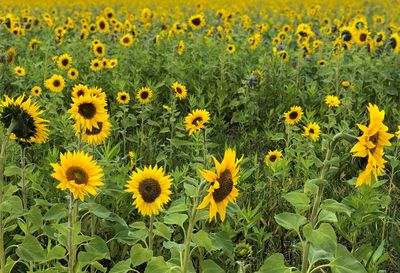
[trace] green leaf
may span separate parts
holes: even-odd
[[[55,220],[59,220],[63,218],[67,217],[68,211],[65,204],[56,204],[49,209],[43,217],[43,220],[48,221]]]
[[[307,223],[307,219],[305,217],[298,214],[297,214],[285,212],[279,214],[274,217],[277,223],[281,226],[289,230],[293,230],[299,232],[300,227]]]
[[[321,209],[324,209],[328,211],[335,212],[335,213],[338,212],[348,214],[346,215],[351,216],[352,211],[351,210],[349,207],[344,204],[340,203],[333,199],[327,199],[323,201],[321,205]]]
[[[4,176],[9,177],[18,175],[21,176],[22,171],[20,167],[13,165],[15,166],[9,166],[5,167],[4,174]]]
[[[213,245],[216,250],[222,249],[223,252],[228,256],[232,256],[233,254],[234,248],[233,243],[229,236],[229,234],[225,231],[221,231],[217,233],[210,235],[212,239]]]
[[[318,217],[318,221],[321,222],[326,222],[337,223],[338,221],[336,214],[333,212],[322,209],[319,214]]]
[[[23,213],[23,207],[21,199],[17,196],[11,196],[6,199],[0,204],[0,211],[9,213],[14,216],[15,216],[19,215]]]
[[[99,204],[95,203],[85,203],[81,206],[82,208],[87,207],[90,212],[98,217],[102,219],[107,219],[111,214],[111,212],[105,207]]]
[[[165,224],[174,225],[178,225],[182,227],[183,227],[184,222],[186,221],[188,217],[186,214],[174,213],[172,214],[166,215],[164,218],[164,222]]]
[[[105,258],[109,259],[110,257],[110,255],[108,247],[106,243],[101,237],[97,236],[95,236],[85,247],[86,252],[95,253],[100,257],[97,259],[101,259]]]
[[[334,258],[337,246],[337,240],[335,232],[333,228],[330,224],[326,223],[322,223],[319,228],[315,230],[311,230],[311,232],[304,232],[305,236],[309,240],[316,251],[324,251],[326,255],[321,255],[318,257],[330,260]]]
[[[56,246],[49,250],[47,254],[47,261],[53,260],[60,259],[64,258],[66,255],[66,249],[60,245],[56,245]]]
[[[175,265],[167,262],[165,262],[163,257],[153,257],[148,263],[148,264],[144,272],[145,273],[168,273],[166,272],[173,273],[180,273],[181,271],[178,266]]]
[[[192,235],[192,241],[197,245],[201,247],[204,247],[209,253],[213,249],[213,245],[211,240],[207,232],[201,230],[196,233]]]
[[[155,234],[164,238],[167,240],[170,240],[172,231],[168,226],[161,222],[157,222],[154,224],[155,229],[153,230],[154,234]]]
[[[275,253],[266,259],[263,265],[256,273],[292,273],[296,272],[296,273],[300,272],[297,269],[290,267],[285,266],[285,262],[284,257],[281,253]]]
[[[355,273],[353,272],[362,273],[367,273],[367,272],[360,262],[352,256],[350,252],[342,245],[338,244],[335,258],[330,264],[331,270],[332,268],[332,273]]]
[[[295,209],[299,211],[303,211],[307,210],[310,206],[310,200],[307,194],[299,192],[291,192],[284,195],[285,200],[287,200]]]
[[[12,256],[8,256],[6,260],[5,269],[4,273],[10,273],[15,271],[12,271],[13,267],[18,263],[18,259],[17,261],[15,261],[10,257]]]
[[[143,246],[139,244],[135,244],[131,249],[131,250],[130,254],[132,267],[135,267],[149,261],[152,257],[153,255],[153,251],[149,249],[141,247]]]
[[[130,271],[131,271],[131,261],[130,259],[126,259],[128,260],[121,261],[114,265],[112,269],[111,269],[109,273],[126,273]]]
[[[212,260],[208,259],[209,260],[204,260],[200,263],[201,271],[203,273],[225,273],[225,271],[218,265]]]
[[[38,262],[44,261],[46,259],[46,255],[44,249],[35,237],[29,234],[27,234],[22,244],[18,245],[16,252],[19,257],[25,261]]]

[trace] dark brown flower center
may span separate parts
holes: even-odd
[[[69,64],[69,60],[67,59],[63,59],[61,62],[63,66],[67,66]]]
[[[178,88],[177,86],[176,91],[178,94],[182,94],[183,91],[182,90],[179,86]]]
[[[142,91],[140,95],[141,99],[145,100],[146,99],[148,98],[149,94],[147,91]]]
[[[139,192],[141,196],[146,203],[151,203],[153,202],[160,196],[161,192],[161,188],[159,182],[151,178],[147,178],[140,182],[139,187]]]
[[[193,25],[198,26],[201,24],[201,19],[199,18],[196,18],[192,19],[192,21]]]
[[[219,188],[214,190],[213,195],[213,197],[216,202],[220,202],[222,201],[232,192],[233,186],[232,174],[229,170],[225,170],[225,171],[221,173],[218,179],[219,184]]]
[[[97,122],[98,128],[92,127],[92,130],[86,129],[85,133],[87,134],[85,135],[97,135],[102,132],[103,124],[102,122],[98,122],[98,124]]]
[[[62,84],[61,83],[57,78],[56,81],[55,79],[53,83],[54,87],[58,87]]]
[[[297,118],[298,116],[298,112],[297,111],[293,111],[289,113],[289,118],[292,119],[292,120]]]
[[[201,117],[196,117],[192,122],[192,124],[197,125],[199,125],[203,120],[203,118]]]
[[[105,29],[106,25],[105,24],[102,20],[99,24],[100,29]]]
[[[80,96],[84,96],[85,92],[83,90],[79,90],[77,93],[78,98]]]
[[[80,167],[76,166],[71,166],[73,167],[68,168],[66,172],[66,174],[68,181],[73,181],[77,184],[87,184],[89,178],[87,173]]]
[[[92,104],[94,103],[84,103],[80,105],[79,106],[78,113],[84,117],[86,119],[90,119],[94,117],[96,113],[96,107]]]
[[[313,128],[310,128],[309,131],[310,134],[314,134],[315,132]]]
[[[344,41],[348,42],[352,39],[352,35],[350,31],[346,30],[344,32],[343,30],[342,36]]]
[[[102,46],[98,46],[96,49],[96,51],[100,54],[102,54],[103,50]]]
[[[360,35],[360,41],[364,42],[366,40],[367,36],[367,34],[363,33]]]
[[[125,101],[127,99],[126,95],[122,95],[121,98],[122,101]]]
[[[123,43],[128,44],[130,41],[131,40],[127,37],[126,37],[123,39]]]
[[[269,159],[270,162],[275,162],[277,158],[278,157],[274,154],[270,156]]]

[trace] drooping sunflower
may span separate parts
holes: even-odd
[[[0,105],[0,113],[1,121],[6,129],[13,125],[11,139],[16,140],[22,143],[33,144],[38,144],[47,141],[48,137],[48,120],[43,119],[41,116],[44,111],[40,110],[38,104],[32,103],[31,98],[26,99],[24,95],[22,95],[15,99],[6,96]]]
[[[292,106],[289,111],[284,113],[285,122],[290,125],[294,125],[300,121],[302,117],[303,113],[302,108],[299,106]]]
[[[109,137],[111,133],[110,128],[111,130],[111,124],[107,117],[107,119],[101,122],[98,122],[97,127],[93,127],[91,130],[86,128],[87,129],[82,130],[81,126],[77,123],[74,124],[74,129],[77,137],[78,136],[79,136],[82,131],[82,140],[92,145],[98,145],[104,143],[105,139]]]
[[[143,216],[149,216],[158,215],[163,208],[164,205],[169,202],[171,192],[170,190],[172,179],[169,175],[165,175],[162,167],[145,166],[143,170],[138,168],[137,170],[133,172],[126,186],[128,188],[124,191],[133,193],[132,197],[134,201],[133,203],[135,206]]]
[[[180,82],[176,82],[172,84],[171,87],[175,92],[175,96],[179,99],[181,100],[187,97],[187,90],[186,86],[179,83]]]
[[[233,44],[228,44],[227,48],[226,49],[228,52],[232,54],[233,53],[236,51],[236,46]]]
[[[200,14],[198,14],[190,17],[188,21],[189,25],[194,29],[200,29],[204,26],[206,22],[204,16]]]
[[[147,104],[151,102],[153,96],[153,92],[150,88],[146,87],[142,87],[142,88],[138,90],[136,94],[136,98],[139,102],[141,104]]]
[[[221,163],[214,157],[212,157],[216,168],[216,172],[209,170],[200,170],[200,173],[206,181],[210,183],[208,193],[198,207],[200,209],[204,208],[210,204],[209,221],[211,222],[214,217],[217,222],[217,213],[219,213],[222,222],[225,221],[227,204],[236,202],[236,199],[239,193],[236,187],[238,179],[239,167],[238,165],[242,159],[237,159],[235,150],[228,148],[225,152],[224,157]]]
[[[99,127],[98,123],[107,120],[108,116],[105,108],[106,104],[105,100],[96,96],[88,94],[88,95],[81,96],[76,98],[72,98],[73,102],[68,112],[69,112],[76,122],[79,126],[85,129],[91,130]]]
[[[195,109],[197,110],[194,110],[186,116],[184,121],[185,125],[186,131],[188,131],[189,136],[193,134],[195,132],[199,131],[204,128],[205,128],[205,124],[209,121],[210,117],[209,111],[200,109]]]
[[[78,70],[74,68],[71,68],[69,69],[67,74],[69,79],[74,80],[76,80],[78,78],[79,74]]]
[[[63,77],[60,75],[54,74],[56,75],[52,75],[49,79],[45,80],[44,86],[47,88],[52,92],[60,92],[64,89],[65,85],[65,81]]]
[[[42,88],[38,86],[34,86],[31,90],[32,95],[36,97],[39,97],[40,96],[42,92]]]
[[[317,141],[320,135],[320,127],[317,123],[313,122],[312,122],[307,125],[309,126],[304,126],[304,132],[303,136],[309,137],[311,139],[315,142],[316,141]]]
[[[332,107],[338,107],[340,104],[340,100],[337,96],[329,95],[325,97],[325,101],[326,105],[331,108]]]
[[[266,165],[271,166],[273,166],[282,159],[283,156],[281,151],[277,150],[271,151],[273,150],[270,150],[265,157],[264,161]]]
[[[54,171],[51,176],[61,182],[56,186],[62,190],[68,190],[72,193],[74,198],[83,201],[86,195],[94,195],[97,193],[98,187],[104,185],[102,181],[104,175],[102,169],[93,158],[92,156],[81,151],[68,152],[65,154],[60,154],[60,164],[56,163],[50,163]]]
[[[130,96],[129,93],[125,92],[118,92],[117,97],[117,102],[120,104],[128,104],[130,100]]]
[[[132,34],[129,33],[124,35],[120,38],[120,44],[124,46],[124,47],[128,47],[132,45],[133,43],[133,38]]]
[[[89,90],[87,85],[77,84],[79,85],[75,85],[72,90],[72,97],[76,98],[82,96],[89,94]]]
[[[25,68],[24,68],[20,66],[16,66],[14,69],[14,73],[18,76],[22,77],[26,75],[26,71]]]
[[[72,64],[72,57],[68,54],[64,54],[60,56],[59,56],[57,60],[57,66],[62,70],[66,70],[70,68]]]

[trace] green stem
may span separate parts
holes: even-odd
[[[23,207],[26,212],[28,208],[28,207],[27,186],[26,188],[25,179],[25,175],[26,157],[26,148],[25,146],[21,146],[21,189],[23,200]]]
[[[154,216],[152,216],[154,215],[150,216],[149,225],[149,230],[148,228],[149,233],[148,238],[149,236],[148,241],[149,241],[148,244],[148,248],[151,250],[153,250],[153,244],[154,236],[153,232],[154,224]]]
[[[76,222],[78,207],[78,200],[74,199],[72,193],[70,193],[70,200],[68,216],[69,229],[68,236],[68,247],[69,259],[68,263],[69,273],[75,273],[76,253],[77,250],[74,241],[74,227]]]
[[[354,136],[344,133],[339,133],[334,136],[331,142],[326,154],[322,169],[320,175],[320,180],[326,180],[331,164],[331,159],[336,145],[340,140],[344,139],[350,142],[354,141],[356,139]],[[310,224],[312,229],[315,229],[317,223],[320,207],[321,202],[323,194],[324,186],[320,185],[317,192],[316,196],[314,200],[311,214],[310,219]],[[307,273],[309,265],[308,259],[310,250],[310,243],[307,239],[303,244],[303,253],[302,258],[301,273]]]

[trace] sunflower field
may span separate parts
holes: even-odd
[[[309,0],[182,1],[73,0],[0,0],[0,273],[167,273],[400,273],[400,8],[400,0],[364,1],[336,0],[329,1]]]

